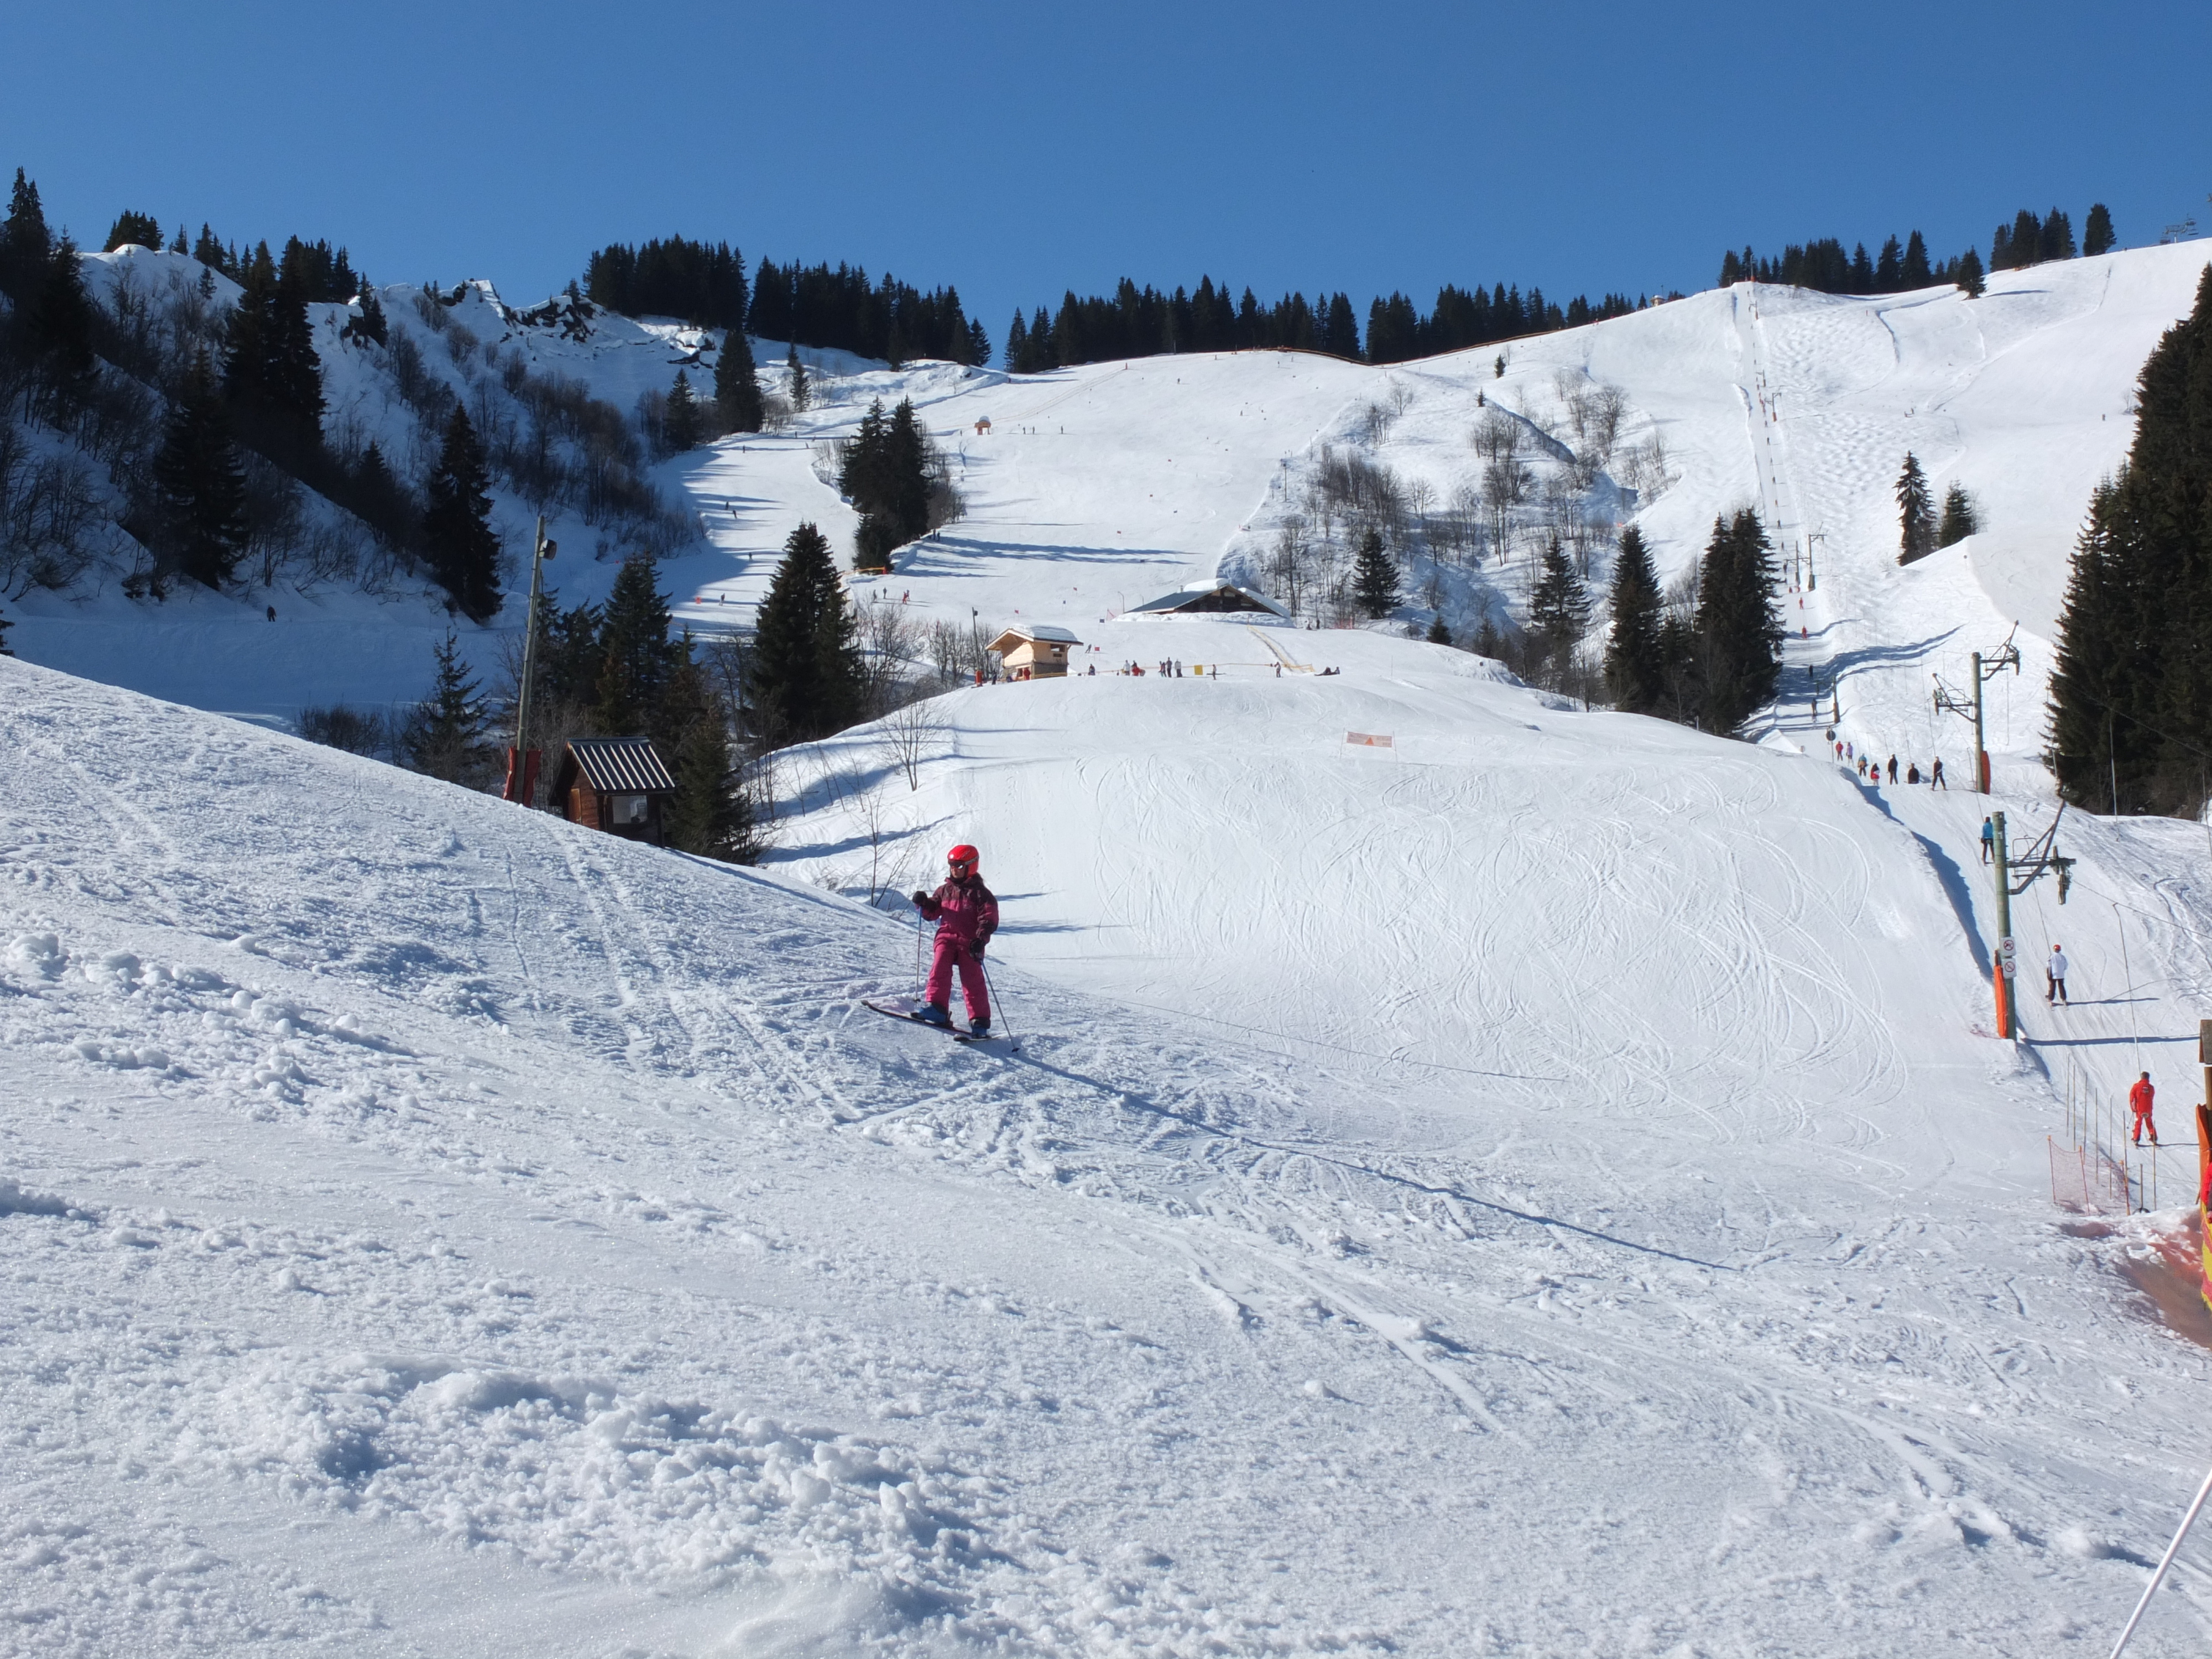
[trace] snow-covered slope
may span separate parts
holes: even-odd
[[[996,1059],[856,1008],[908,977],[907,930],[818,889],[635,848],[381,767],[18,664],[0,664],[4,1211],[9,1612],[25,1650],[552,1654],[2043,1651],[2114,1621],[2191,1476],[2203,1358],[2115,1294],[2109,1245],[2062,1231],[2041,1191],[2042,1080],[1966,1031],[1974,964],[1922,845],[1806,760],[1553,706],[1459,658],[1380,640],[1278,632],[1346,672],[1000,687],[952,698],[965,760],[933,762],[915,807],[984,823],[1009,917],[1000,980],[1024,1053]],[[1458,1048],[1409,1007],[1360,1053],[1129,1006],[1157,1002],[1333,1041],[1431,950]],[[1230,661],[1237,628],[1154,624],[1127,637]],[[1130,876],[1177,859],[1188,938]],[[1245,986],[1207,966],[1272,940],[1288,959]],[[2145,1651],[2183,1651],[2198,1590],[2190,1578]],[[1091,1000],[1054,984],[1071,953],[1119,995]],[[1280,915],[1238,915],[1227,897],[1273,879]],[[1392,752],[1342,753],[1343,724],[1398,737]],[[1067,927],[1091,902],[1120,904],[1118,935]]]
[[[313,1640],[372,1652],[2045,1653],[2114,1627],[2195,1477],[2203,1354],[2155,1321],[2117,1271],[2149,1234],[2060,1224],[2045,1161],[2069,1075],[2100,1092],[2153,1068],[2170,1138],[2186,1135],[2195,1022],[2212,992],[2212,909],[2201,825],[2068,821],[2073,898],[2039,885],[2014,909],[2027,983],[2052,941],[2074,958],[2074,1008],[2028,1007],[2022,1048],[1986,1036],[1988,903],[1974,831],[1993,803],[2026,838],[2051,811],[2038,742],[2048,602],[2087,487],[2125,451],[2127,386],[2203,264],[2180,247],[1999,276],[1988,295],[1861,301],[1737,289],[1495,352],[1381,370],[1274,354],[1092,366],[1039,380],[833,363],[799,427],[668,462],[707,538],[664,567],[692,626],[743,620],[796,521],[848,532],[813,447],[909,392],[954,456],[971,513],[860,594],[926,620],[1071,625],[1099,675],[940,697],[913,788],[873,729],[787,756],[775,862],[747,873],[637,849],[361,761],[21,664],[0,663],[0,1027],[15,1110],[0,1121],[0,1244],[10,1262],[9,1609],[32,1650],[281,1651]],[[1620,386],[1626,469],[1587,498],[1635,511],[1670,574],[1689,567],[1717,512],[1757,501],[1816,562],[1781,702],[1754,746],[1565,705],[1468,656],[1377,633],[1119,617],[1145,597],[1265,559],[1328,444],[1449,492],[1478,471],[1468,433],[1492,406],[1565,447],[1567,396]],[[994,1059],[858,1010],[856,998],[911,987],[912,925],[852,899],[924,882],[952,839],[978,841],[1006,908],[995,968],[1023,1054]],[[1905,447],[1979,495],[1989,531],[1907,571],[1894,566],[1889,490]],[[1997,800],[1966,794],[1964,732],[1927,694],[2020,619],[2027,673],[1991,686]],[[375,674],[368,602],[262,683],[275,714]],[[114,595],[97,612],[36,615],[12,637],[33,660],[65,636],[127,682],[158,656]],[[1952,792],[1864,787],[1828,763],[1815,675],[1856,750],[1949,762]],[[2142,1651],[2202,1644],[2206,1580],[2190,1565]],[[1446,572],[1451,605],[1518,605],[1521,562]],[[645,379],[646,332],[571,367]],[[612,574],[565,530],[563,599]],[[2194,1176],[2187,1147],[2154,1171],[2169,1206]],[[1171,659],[1206,675],[1114,677]]]

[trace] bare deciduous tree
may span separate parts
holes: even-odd
[[[892,710],[881,722],[881,748],[888,762],[905,777],[911,791],[918,790],[920,766],[939,748],[947,727],[938,706],[932,701],[917,701]]]

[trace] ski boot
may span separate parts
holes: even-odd
[[[913,1016],[917,1021],[949,1030],[951,1024],[949,1011],[944,1005],[929,1003],[925,1005]]]
[[[969,1031],[971,1036],[976,1037],[983,1037],[988,1035],[990,1028],[990,1021],[988,1016],[972,1017],[969,1022]]]

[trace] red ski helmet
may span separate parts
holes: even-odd
[[[957,872],[966,873],[974,873],[979,863],[979,855],[976,848],[970,844],[962,843],[953,847],[946,855],[948,865]]]

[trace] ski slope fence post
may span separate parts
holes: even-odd
[[[2173,1537],[2112,1650],[2111,1659],[2120,1659],[2152,1598],[2160,1587],[2186,1536],[2212,1492],[2212,1470],[2209,1470],[2184,1516]]]

